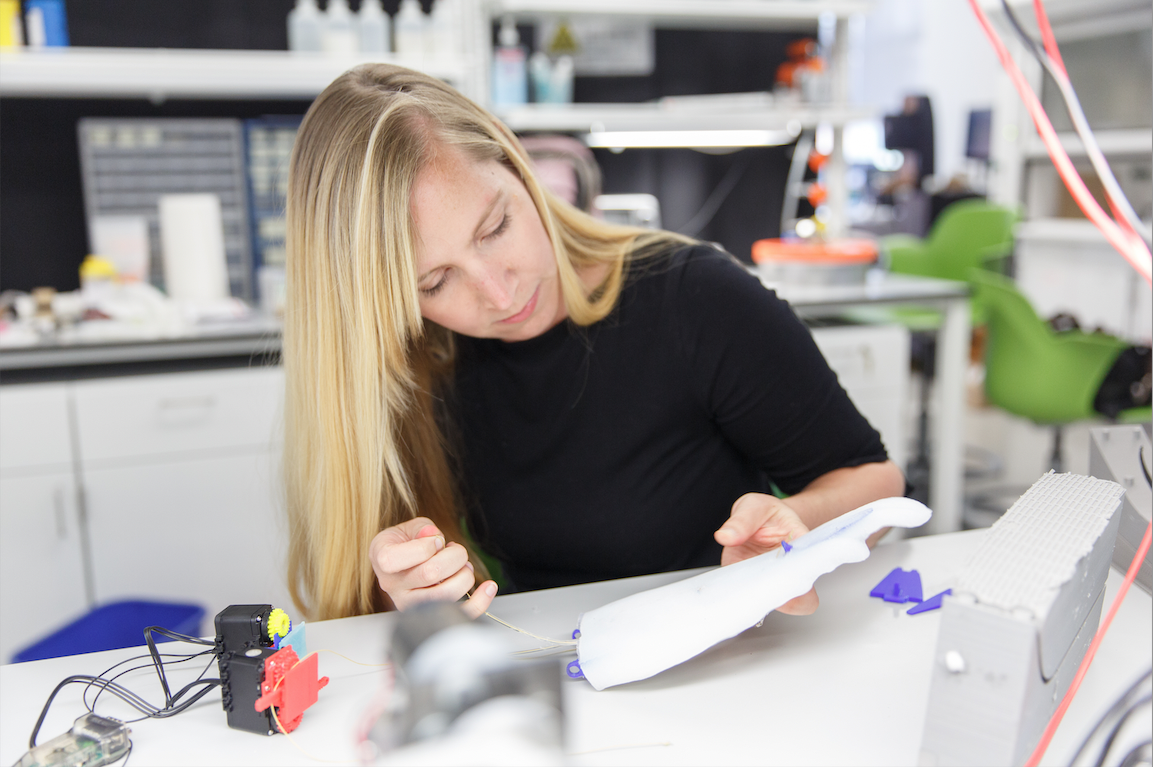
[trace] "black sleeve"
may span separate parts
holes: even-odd
[[[675,291],[682,348],[698,394],[722,434],[739,450],[760,466],[783,492],[794,494],[828,471],[888,459],[879,434],[857,410],[818,349],[810,333],[786,303],[726,254],[698,247],[690,251],[669,288]]]

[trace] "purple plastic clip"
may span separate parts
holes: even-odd
[[[579,664],[579,660],[574,660],[567,664],[566,669],[566,673],[570,679],[583,679],[585,678]]]
[[[913,615],[941,608],[944,596],[952,593],[951,588],[946,590],[916,605],[908,610],[906,614]]]
[[[914,570],[905,571],[898,567],[893,569],[879,584],[872,589],[869,596],[882,598],[884,601],[898,603],[922,601],[922,590],[920,577],[918,571]]]
[[[579,628],[573,630],[571,637],[573,639],[577,639],[580,637],[581,633]]]
[[[785,553],[789,553],[794,547],[786,541],[782,541],[781,545],[785,552]]]

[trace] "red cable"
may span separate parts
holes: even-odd
[[[1145,245],[1137,236],[1123,229],[1102,210],[1084,184],[1061,145],[1052,125],[1031,88],[992,26],[977,0],[970,0],[970,5],[991,42],[1003,66],[1013,82],[1033,120],[1051,158],[1066,186],[1082,211],[1102,232],[1108,241],[1147,281],[1153,284],[1153,259]]]
[[[1131,585],[1135,579],[1149,549],[1153,532],[1153,522],[1147,526],[1141,542],[1119,590],[1113,601],[1109,611],[1100,626],[1083,659],[1078,671],[1061,703],[1055,712],[1025,767],[1034,767],[1038,765],[1080,685],[1095,655],[1100,644]]]
[[[1043,0],[1034,0],[1034,9],[1044,46],[1046,51],[1060,72],[1067,77],[1067,72],[1062,59],[1043,4]]]
[[[1034,0],[1034,10],[1042,37],[1045,50],[1055,67],[1068,82],[1069,78],[1045,10],[1043,0]],[[1127,219],[1119,212],[1117,203],[1110,194],[1106,193],[1107,201],[1114,219],[1123,230],[1132,234],[1137,235]]]

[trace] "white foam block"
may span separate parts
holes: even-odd
[[[863,561],[870,555],[866,539],[880,529],[893,526],[916,527],[927,522],[932,512],[920,502],[905,498],[890,498],[867,504],[816,528],[795,542],[791,551],[776,550],[678,582],[630,596],[584,614],[579,621],[578,658],[582,673],[596,690],[647,678],[685,661],[757,624],[771,611],[808,591],[819,577],[845,563]]]

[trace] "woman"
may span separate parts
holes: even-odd
[[[312,618],[332,618],[472,595],[463,607],[472,616],[484,613],[497,590],[485,571],[462,527],[501,563],[514,588],[534,588],[733,561],[755,555],[861,504],[903,492],[903,480],[869,424],[857,413],[796,317],[729,257],[675,234],[609,225],[572,208],[540,186],[516,138],[492,116],[438,80],[399,67],[367,64],[342,75],[317,98],[302,123],[290,162],[288,204],[288,297],[285,324],[287,502],[290,524],[289,582],[299,608]],[[782,609],[811,613],[817,598],[812,592]],[[766,493],[772,481],[792,495],[786,502]]]

